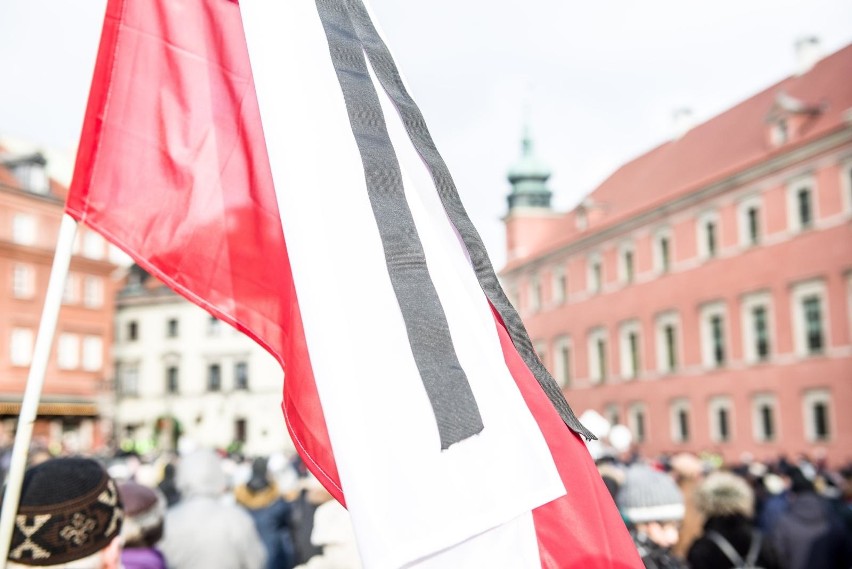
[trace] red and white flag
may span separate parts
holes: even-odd
[[[169,286],[261,343],[285,368],[283,408],[287,427],[307,466],[350,511],[365,567],[487,567],[492,568],[641,567],[635,548],[578,434],[583,430],[534,353],[519,318],[505,298],[445,166],[379,32],[362,0],[295,0],[284,2],[209,0],[110,0],[66,212],[103,234]]]

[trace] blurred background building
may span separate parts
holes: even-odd
[[[114,354],[117,440],[125,450],[175,450],[181,437],[197,445],[243,452],[249,455],[265,455],[294,450],[286,429],[281,408],[283,373],[280,365],[262,348],[249,338],[172,291],[137,265],[133,265],[116,297]]]
[[[113,326],[114,273],[118,267],[111,259],[109,246],[99,235],[82,227],[78,231],[44,387],[33,436],[35,445],[73,452],[102,448],[111,437],[110,350]],[[0,428],[4,445],[11,442],[20,409],[42,310],[67,189],[46,174],[46,158],[40,153],[17,154],[0,146]]]
[[[759,459],[819,450],[838,462],[852,460],[852,337],[852,83],[852,45],[821,59],[818,42],[811,38],[798,42],[799,65],[794,74],[702,124],[692,124],[687,110],[676,113],[675,133],[669,141],[624,164],[571,211],[558,213],[550,207],[549,169],[535,158],[529,133],[524,136],[522,157],[507,175],[512,186],[505,220],[507,263],[501,274],[508,294],[523,317],[540,357],[564,388],[575,411],[594,409],[614,424],[627,424],[644,455],[685,450],[717,452],[731,462],[747,451]]]

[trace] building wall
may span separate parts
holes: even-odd
[[[280,407],[283,387],[283,372],[279,364],[264,350],[245,336],[191,303],[160,286],[150,290],[141,289],[136,293],[124,291],[119,297],[116,319],[115,371],[116,389],[116,430],[122,442],[135,441],[144,447],[154,440],[160,449],[169,448],[172,443],[167,437],[157,437],[156,421],[164,417],[174,417],[181,425],[186,443],[226,449],[238,440],[237,421],[245,421],[245,439],[240,449],[247,454],[256,455],[293,451]],[[243,389],[236,385],[236,363],[247,365],[248,387]],[[220,366],[221,387],[214,391],[209,388],[210,368],[213,364]],[[168,390],[168,368],[177,368],[178,387],[173,393]],[[135,387],[128,378],[128,369],[137,369]],[[176,335],[170,335],[169,321],[177,322]],[[135,326],[135,340],[131,334],[131,326]]]
[[[605,238],[567,246],[530,260],[502,275],[508,289],[517,291],[519,309],[535,345],[558,380],[564,380],[561,346],[570,341],[572,378],[566,382],[567,398],[578,413],[591,408],[629,425],[628,409],[643,405],[646,436],[640,447],[648,454],[686,450],[719,452],[730,461],[747,451],[761,458],[811,451],[818,445],[837,461],[852,460],[852,416],[844,411],[852,406],[852,230],[852,144],[846,143],[800,162],[788,161],[783,167],[743,184],[732,181],[729,188],[705,199],[684,200],[675,208],[669,203],[646,216],[647,222],[628,231],[609,231]],[[815,290],[820,295],[824,347],[819,354],[804,354],[802,299]],[[747,315],[754,298],[767,300],[770,353],[765,361],[751,362],[747,345],[755,343]],[[554,266],[566,270],[568,296],[562,302],[545,286],[538,310],[530,304],[529,284],[537,279],[549,285]],[[673,371],[666,371],[657,324],[669,318],[676,323],[677,362]],[[640,367],[636,378],[622,377],[627,351],[620,346],[620,330],[637,329]],[[772,401],[776,434],[772,441],[757,441],[754,405],[766,400]],[[817,441],[807,436],[814,420],[805,405],[827,395],[828,437]],[[796,191],[805,186],[812,188],[813,227],[798,229]],[[689,438],[683,442],[673,436],[672,407],[685,402],[689,407]],[[710,319],[715,311],[721,313],[725,363],[714,365]],[[743,212],[747,204],[759,205],[759,242],[751,246]],[[718,407],[729,405],[730,440],[713,440]],[[618,256],[626,245],[634,250],[635,282],[625,283]],[[654,247],[661,234],[670,238],[671,267],[662,273]],[[605,378],[596,380],[598,338],[606,339]],[[603,287],[596,293],[590,283],[590,262],[602,262]],[[709,219],[715,224],[715,255],[709,256],[703,225]]]
[[[70,267],[70,278],[57,323],[56,337],[48,364],[34,440],[36,444],[48,445],[55,450],[65,447],[69,450],[95,451],[106,445],[110,436],[110,425],[101,420],[109,403],[105,371],[111,367],[109,357],[111,340],[115,265],[111,260],[106,242],[96,234],[80,227]],[[32,358],[32,353],[40,321],[63,209],[63,201],[55,194],[33,192],[0,182],[0,408],[4,434],[10,437],[14,430]]]

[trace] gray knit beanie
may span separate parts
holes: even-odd
[[[627,470],[625,481],[619,491],[617,498],[617,503],[624,516],[632,523],[640,523],[656,521],[679,521],[684,517],[685,509],[683,495],[671,477],[644,465],[633,465]]]

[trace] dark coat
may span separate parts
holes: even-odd
[[[295,555],[290,525],[292,513],[290,504],[281,497],[275,485],[271,484],[264,488],[254,491],[247,486],[238,487],[235,494],[238,503],[243,506],[252,518],[259,535],[267,551],[267,569],[290,569],[295,566]]]
[[[643,533],[632,529],[630,533],[646,569],[685,569],[683,562],[668,549],[661,547],[652,541]]]
[[[788,509],[778,520],[771,534],[773,543],[781,556],[786,559],[788,569],[848,569],[852,563],[852,557],[842,524],[825,500],[814,492],[803,492],[795,495],[791,501]]]
[[[727,540],[745,561],[754,535],[754,528],[750,520],[740,515],[710,517],[704,524],[704,532],[691,546],[687,555],[687,560],[691,569],[726,569],[735,566],[715,543],[706,535],[708,531],[715,531]],[[763,535],[760,552],[756,565],[765,569],[784,569],[784,565],[767,537]]]

